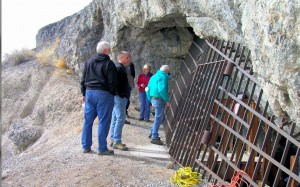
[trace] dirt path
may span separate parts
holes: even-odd
[[[132,123],[124,126],[123,137],[123,141],[131,150],[127,152],[115,150],[115,156],[100,156],[96,154],[96,150],[97,144],[96,139],[97,125],[94,125],[93,134],[93,152],[89,154],[84,154],[81,152],[80,139],[81,136],[80,127],[74,128],[62,138],[55,140],[49,139],[55,137],[51,131],[45,133],[45,134],[37,144],[32,146],[23,153],[15,155],[6,149],[13,149],[10,147],[6,147],[4,153],[5,153],[2,168],[2,185],[5,186],[170,186],[169,179],[173,174],[174,170],[165,168],[169,161],[165,146],[160,146],[151,144],[147,136],[152,123],[141,122],[132,118],[128,120]],[[165,140],[164,134],[162,129],[159,130],[163,140]],[[5,145],[8,140],[5,135],[2,140]],[[41,148],[40,144],[45,144],[46,149]],[[151,154],[161,158],[150,158]],[[137,112],[135,112],[134,116],[137,116]]]

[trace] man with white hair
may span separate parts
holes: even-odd
[[[98,131],[97,135],[98,139],[98,149],[97,151],[98,155],[113,155],[115,151],[107,149],[107,138],[111,121],[113,107],[114,105],[114,96],[116,94],[118,87],[118,76],[116,67],[113,61],[111,61],[109,56],[111,49],[109,43],[102,41],[97,44],[96,51],[98,53],[93,56],[85,63],[83,72],[81,80],[81,85],[82,101],[85,105],[84,106],[84,125],[83,125],[81,142],[83,151],[83,153],[87,153],[91,152],[92,140],[92,134],[93,122],[98,115]]]
[[[146,92],[147,98],[152,104],[155,110],[155,116],[153,125],[150,131],[149,138],[151,138],[151,143],[159,145],[163,145],[163,143],[160,139],[158,132],[160,126],[164,119],[164,112],[165,106],[170,106],[168,94],[168,83],[170,72],[170,67],[167,65],[162,65],[160,69],[150,78]]]

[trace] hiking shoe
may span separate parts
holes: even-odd
[[[143,121],[144,119],[143,118],[139,118],[139,121]]]
[[[152,134],[149,134],[148,137],[150,140],[152,138]],[[160,140],[160,137],[156,138]]]
[[[130,124],[130,121],[125,120],[125,124]]]
[[[115,142],[111,141],[110,146],[111,147],[113,147],[114,143]],[[124,146],[126,146],[126,144],[120,143]]]
[[[87,153],[91,152],[91,149],[85,148],[83,148],[82,151],[83,153]]]
[[[98,151],[97,154],[100,155],[114,155],[114,151],[112,150],[107,150],[103,152]]]
[[[155,138],[157,139],[152,139],[151,142],[153,144],[159,145],[163,145],[163,142],[159,139],[161,138]]]
[[[116,142],[113,146],[114,149],[118,149],[124,151],[128,151],[128,147],[125,146],[127,145],[120,143],[116,144]]]

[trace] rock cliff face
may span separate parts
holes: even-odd
[[[254,69],[254,74],[262,85],[274,112],[277,116],[288,116],[300,125],[300,54],[299,48],[300,42],[300,2],[293,0],[274,0],[270,1],[258,0],[249,0],[243,1],[237,0],[140,0],[120,1],[116,0],[95,0],[81,11],[56,23],[47,26],[39,30],[37,37],[37,50],[50,45],[59,37],[60,44],[57,50],[57,55],[66,59],[69,67],[81,72],[82,65],[87,58],[95,52],[96,44],[100,40],[106,40],[112,43],[112,59],[116,60],[117,53],[121,50],[131,51],[133,61],[136,65],[136,70],[139,74],[144,63],[150,63],[153,67],[154,73],[161,64],[169,64],[176,71],[185,57],[190,46],[194,34],[202,38],[215,37],[240,43],[248,47],[251,51],[251,57]]]

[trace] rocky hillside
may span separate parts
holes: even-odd
[[[215,0],[150,0],[146,1],[136,0],[127,1],[107,0],[95,0],[81,11],[56,23],[47,26],[39,30],[37,37],[37,48],[40,49],[52,43],[59,37],[60,43],[57,54],[67,60],[69,68],[73,68],[80,74],[83,62],[95,51],[96,43],[100,40],[106,40],[112,43],[113,49],[113,60],[119,50],[130,50],[138,73],[144,63],[151,63],[155,71],[163,64],[170,64],[175,72],[185,57],[193,38],[194,34],[202,38],[215,37],[240,43],[248,47],[251,51],[251,57],[254,68],[254,74],[262,85],[274,112],[278,116],[285,117],[289,116],[293,120],[300,123],[300,102],[299,50],[300,40],[299,36],[300,28],[300,2],[292,0],[285,1],[281,0],[267,1],[254,0],[238,1],[229,0],[225,1]]]
[[[48,48],[55,48],[55,55],[67,62],[68,69],[75,70],[75,74],[68,74],[65,69],[57,69],[53,65],[40,63],[36,61],[28,61],[16,66],[7,67],[2,70],[2,177],[4,186],[100,186],[165,186],[169,186],[168,180],[173,171],[165,169],[166,160],[161,160],[137,157],[129,153],[117,152],[119,156],[108,158],[99,157],[95,154],[89,155],[81,154],[80,143],[80,134],[83,116],[80,102],[79,77],[84,63],[95,51],[96,45],[99,40],[108,40],[112,45],[112,59],[116,60],[117,53],[121,50],[130,51],[138,75],[141,71],[141,67],[146,63],[151,63],[154,72],[163,64],[169,64],[174,72],[179,68],[186,55],[195,35],[201,38],[215,37],[240,43],[248,47],[251,51],[251,57],[254,69],[254,74],[262,85],[272,108],[276,115],[288,117],[300,125],[300,78],[299,74],[300,64],[300,36],[300,2],[292,0],[275,0],[271,1],[257,0],[229,0],[225,1],[217,0],[150,0],[146,1],[136,0],[127,1],[109,0],[94,0],[79,12],[50,25],[40,29],[37,35],[37,43],[36,52]],[[130,147],[135,148],[142,145],[149,145],[147,134],[151,124],[141,123],[132,118],[132,126],[125,126],[125,142]],[[134,94],[131,109],[132,114],[137,115],[133,109],[137,104],[137,98]],[[126,172],[117,172],[126,167]],[[177,73],[171,73],[175,78]]]
[[[51,65],[42,64],[36,61],[28,61],[16,66],[5,68],[2,72],[2,87],[3,91],[2,110],[1,185],[6,187],[13,186],[104,186],[168,186],[170,177],[174,174],[174,170],[166,169],[169,160],[166,147],[157,145],[151,146],[150,141],[147,136],[152,123],[141,122],[133,118],[129,119],[132,125],[126,125],[123,130],[123,140],[131,150],[127,152],[115,150],[115,156],[100,156],[96,154],[97,146],[97,120],[93,130],[93,152],[89,154],[82,154],[80,140],[83,121],[83,111],[80,101],[81,96],[78,76],[67,74],[65,69],[58,69]],[[139,155],[152,154],[157,154],[159,158],[151,158]],[[130,108],[130,114],[138,117],[138,112]],[[161,135],[165,140],[162,128]]]

